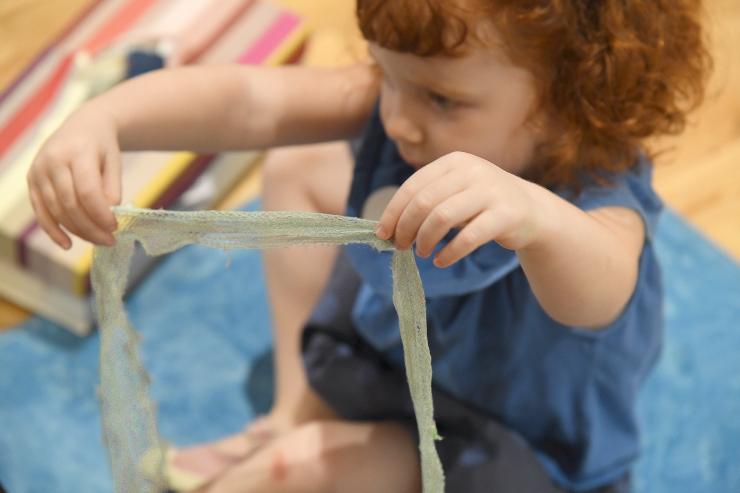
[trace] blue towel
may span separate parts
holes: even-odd
[[[664,355],[641,396],[640,410],[645,450],[635,472],[636,493],[734,493],[740,490],[740,359],[735,355],[740,345],[740,267],[670,211],[662,219],[656,241],[667,286],[666,343]],[[143,335],[142,348],[144,360],[152,376],[161,434],[176,445],[190,445],[235,432],[254,416],[268,409],[272,398],[271,334],[260,252],[242,250],[229,253],[192,245],[167,256],[127,300],[128,315]],[[11,493],[103,493],[112,491],[110,474],[102,442],[96,396],[99,341],[96,335],[81,340],[42,318],[33,318],[21,326],[0,335],[0,483]]]

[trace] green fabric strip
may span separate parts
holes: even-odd
[[[113,208],[119,224],[114,247],[95,247],[91,274],[101,336],[99,396],[104,437],[117,493],[143,493],[164,491],[168,486],[163,464],[168,445],[159,435],[156,428],[155,406],[150,397],[150,380],[138,352],[138,333],[128,320],[122,300],[136,240],[140,242],[147,254],[153,256],[166,254],[191,243],[223,249],[261,249],[304,244],[367,244],[378,250],[392,250],[393,299],[399,318],[408,382],[414,406],[419,434],[424,493],[444,493],[444,474],[433,442],[439,438],[434,420],[431,388],[432,370],[427,338],[425,297],[414,256],[410,250],[395,251],[392,243],[378,239],[374,233],[377,222],[362,219],[314,213],[214,211],[183,212],[145,209],[122,206]]]

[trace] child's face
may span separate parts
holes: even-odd
[[[402,157],[415,167],[420,167],[452,151],[464,151],[486,159],[510,172],[520,175],[526,170],[539,139],[537,132],[528,120],[535,100],[535,86],[531,74],[525,70],[507,63],[499,48],[470,47],[466,55],[460,58],[438,57],[421,57],[389,50],[372,43],[369,50],[382,72],[381,99],[381,117],[387,134],[395,141]]]

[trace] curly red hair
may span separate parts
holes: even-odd
[[[630,169],[648,137],[680,133],[685,127],[687,113],[701,102],[711,62],[706,46],[700,20],[702,13],[701,0],[357,0],[357,13],[360,27],[365,38],[388,49],[423,56],[462,56],[471,42],[486,45],[485,29],[478,29],[481,18],[491,22],[509,58],[530,71],[538,83],[539,107],[558,131],[540,146],[533,176],[537,182],[547,186],[576,186],[585,173],[603,181],[607,175]]]

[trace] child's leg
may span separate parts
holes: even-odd
[[[268,415],[250,424],[245,433],[239,433],[210,444],[193,447],[180,451],[168,467],[190,472],[207,480],[221,473],[224,469],[276,435],[298,424],[317,419],[335,417],[334,413],[308,386],[300,355],[300,337],[303,326],[327,281],[337,251],[336,247],[307,246],[264,250],[265,272],[272,317],[274,348],[275,386],[275,401],[272,409]],[[263,206],[265,210],[296,210],[343,214],[348,193],[352,170],[352,158],[347,144],[342,142],[285,148],[272,151],[264,162]]]
[[[398,493],[419,493],[421,489],[420,468],[416,445],[410,432],[399,424],[387,422],[351,422],[330,420],[304,424],[286,433],[255,453],[251,459],[233,467],[217,481],[200,493],[287,493],[291,492],[310,493],[373,493],[377,492]]]
[[[337,252],[337,247],[311,246],[264,250],[266,282],[271,306],[274,342],[275,382],[275,399],[272,411],[268,417],[279,428],[334,415],[308,385],[300,356],[300,338],[301,330],[325,286]],[[265,210],[296,210],[343,214],[351,180],[352,159],[348,144],[342,142],[282,149],[266,160],[264,171],[263,202]]]

